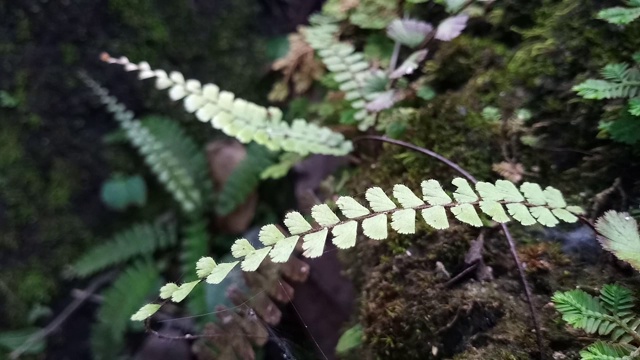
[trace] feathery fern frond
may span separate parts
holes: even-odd
[[[159,180],[172,195],[185,212],[191,212],[200,208],[204,204],[206,182],[202,181],[202,171],[205,160],[195,145],[177,125],[169,120],[157,118],[149,122],[149,126],[134,118],[134,114],[130,111],[114,97],[108,95],[108,91],[87,76],[82,76],[85,83],[100,97],[100,101],[106,105],[106,109],[113,114],[115,119],[126,133],[128,139],[137,149]]]
[[[604,249],[611,252],[620,259],[627,262],[640,271],[640,236],[636,220],[627,213],[620,213],[613,211],[609,211],[597,220],[595,225],[598,233],[598,239]]]
[[[201,122],[210,122],[213,127],[220,130],[244,143],[253,141],[274,151],[282,150],[306,155],[312,153],[331,155],[343,155],[349,153],[352,149],[352,143],[344,138],[342,134],[334,132],[328,128],[309,123],[302,119],[296,119],[290,125],[282,120],[282,111],[274,107],[266,108],[236,97],[232,92],[222,91],[216,85],[210,84],[202,85],[198,80],[190,79],[186,80],[182,74],[174,71],[168,74],[163,70],[152,70],[147,62],[134,64],[124,57],[116,59],[105,54],[102,59],[109,63],[122,65],[126,71],[138,71],[140,79],[156,78],[156,88],[160,90],[168,89],[170,98],[175,101],[182,100],[186,111],[193,113]]]
[[[640,71],[636,68],[623,63],[621,64],[609,64],[604,67],[601,72],[603,76],[606,80],[594,79],[589,79],[584,82],[573,87],[573,90],[578,92],[579,95],[587,99],[595,99],[599,100],[603,99],[622,98],[632,98],[640,95]]]
[[[339,84],[340,90],[346,93],[345,99],[350,101],[351,107],[357,110],[354,117],[359,123],[358,128],[363,131],[375,124],[375,117],[366,110],[367,101],[373,100],[374,96],[366,92],[367,83],[372,75],[369,65],[362,53],[356,52],[353,45],[338,41],[336,34],[338,30],[338,24],[325,21],[320,21],[302,31],[305,39],[318,54],[329,71],[334,73],[334,78]]]
[[[616,285],[605,285],[601,290],[600,296],[596,298],[581,290],[573,290],[565,292],[556,292],[552,299],[558,311],[562,314],[562,318],[569,324],[590,334],[598,334],[602,336],[609,336],[613,343],[609,344],[597,342],[581,352],[582,359],[636,359],[639,355],[637,347],[640,343],[640,318],[631,310],[634,306],[634,299],[630,291]],[[632,342],[637,346],[631,346]]]
[[[233,171],[225,183],[223,188],[220,193],[217,200],[216,210],[219,215],[228,215],[245,201],[250,194],[254,191],[260,181],[262,172],[266,169],[274,164],[274,154],[262,146],[255,144],[250,144],[247,148],[246,157]]]
[[[150,255],[155,251],[169,247],[173,245],[177,242],[177,237],[175,224],[161,225],[155,225],[143,223],[135,225],[130,228],[115,234],[112,238],[88,251],[72,265],[72,275],[79,277],[86,277],[94,274],[111,266],[123,263],[141,255]]]
[[[97,314],[97,320],[92,329],[91,340],[92,352],[96,360],[104,359],[109,360],[117,358],[118,353],[122,348],[130,314],[139,307],[140,302],[144,302],[156,287],[160,280],[156,267],[152,263],[144,261],[136,263],[127,268],[116,280],[111,287],[104,292],[104,301]]]
[[[496,183],[478,182],[474,190],[466,179],[456,178],[451,182],[457,187],[452,199],[436,180],[422,181],[423,198],[416,196],[407,186],[400,184],[394,186],[393,195],[401,206],[399,207],[378,186],[368,189],[365,196],[370,208],[365,207],[351,197],[344,196],[335,201],[345,219],[340,218],[325,204],[317,205],[312,208],[311,216],[318,223],[314,228],[299,212],[290,212],[285,216],[284,223],[290,235],[285,235],[275,224],[266,225],[261,228],[258,239],[265,246],[257,249],[246,239],[238,239],[231,248],[232,255],[239,261],[218,264],[211,258],[201,258],[196,265],[198,280],[178,286],[174,284],[164,292],[163,298],[171,297],[173,301],[181,301],[184,294],[203,280],[212,284],[219,284],[239,262],[243,271],[255,271],[268,255],[274,263],[286,262],[292,254],[298,242],[302,238],[303,256],[313,258],[321,256],[330,230],[333,236],[333,242],[338,248],[345,249],[355,246],[360,222],[365,236],[376,241],[388,238],[388,216],[391,215],[391,227],[400,234],[413,234],[416,230],[416,216],[419,211],[426,223],[436,229],[445,229],[449,227],[448,211],[460,221],[478,227],[484,225],[477,213],[478,208],[495,221],[502,223],[511,221],[506,212],[523,225],[541,224],[547,226],[555,226],[559,221],[574,222],[579,219],[574,215],[584,212],[577,206],[567,206],[561,192],[551,186],[543,190],[538,184],[525,183],[518,189],[513,183],[500,179]]]

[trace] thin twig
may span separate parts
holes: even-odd
[[[543,342],[540,328],[538,315],[535,309],[529,285],[525,275],[524,268],[519,258],[515,243],[505,223],[500,225],[507,239],[510,249],[511,254],[516,264],[521,281],[523,285],[529,308],[534,325],[538,348],[539,346],[540,356],[543,354]],[[476,178],[457,164],[441,155],[429,150],[403,141],[392,139],[382,136],[369,135],[356,138],[354,142],[361,140],[371,140],[389,143],[411,149],[434,158],[444,163],[458,172],[474,184],[478,182]]]
[[[45,338],[63,324],[86,300],[90,298],[93,293],[103,285],[111,280],[114,276],[116,272],[110,272],[95,279],[84,291],[82,296],[77,298],[72,302],[51,322],[45,327],[32,335],[23,343],[10,354],[11,359],[17,359],[35,343]]]

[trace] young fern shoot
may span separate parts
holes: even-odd
[[[236,97],[233,93],[222,90],[214,84],[202,84],[197,80],[184,78],[181,73],[174,71],[169,74],[163,70],[152,70],[147,61],[136,64],[130,62],[126,57],[113,58],[106,54],[101,57],[105,62],[122,65],[126,71],[138,71],[140,80],[152,78],[156,79],[155,85],[158,90],[168,89],[168,96],[175,101],[182,100],[186,111],[194,114],[200,121],[211,124],[214,128],[222,131],[229,136],[234,137],[243,143],[255,142],[273,151],[281,150],[302,154],[345,155],[352,151],[352,143],[344,138],[342,134],[333,131],[328,128],[309,123],[302,119],[296,119],[290,124],[282,120],[283,116],[281,109],[272,107],[266,108]]]
[[[398,184],[393,187],[393,195],[400,207],[379,187],[373,187],[367,190],[365,196],[369,207],[365,207],[352,197],[342,196],[336,202],[341,214],[342,219],[326,203],[312,207],[311,215],[317,225],[313,226],[298,212],[290,212],[285,216],[284,223],[288,231],[288,236],[273,224],[263,226],[258,237],[264,247],[256,248],[245,239],[238,239],[230,249],[237,261],[217,264],[211,257],[202,257],[196,265],[197,274],[200,279],[180,285],[170,283],[161,288],[160,297],[177,302],[183,300],[194,287],[203,280],[211,284],[219,284],[238,263],[243,271],[255,271],[268,255],[276,263],[286,262],[293,253],[298,241],[302,239],[303,256],[311,258],[319,257],[323,254],[326,241],[331,231],[333,243],[340,249],[350,248],[356,245],[359,223],[365,236],[374,240],[382,240],[388,238],[388,220],[391,215],[391,228],[401,234],[413,234],[416,230],[416,216],[418,211],[426,223],[437,230],[449,228],[449,213],[463,223],[478,227],[483,226],[478,209],[496,222],[505,223],[512,218],[524,225],[541,224],[545,226],[556,226],[560,221],[575,222],[583,211],[580,207],[567,205],[560,191],[550,186],[543,190],[538,184],[524,183],[519,189],[509,181],[499,180],[494,184],[486,182],[477,182],[474,190],[467,180],[458,177],[451,182],[456,188],[451,197],[435,179],[422,181],[422,199],[405,185]],[[132,320],[144,320],[158,310],[161,305],[149,304],[133,315]]]

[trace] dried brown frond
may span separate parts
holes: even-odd
[[[525,172],[523,165],[520,163],[513,163],[504,161],[500,163],[492,165],[492,170],[497,173],[504,178],[510,181],[515,183],[519,183],[523,179],[523,175]]]

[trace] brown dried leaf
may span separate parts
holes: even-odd
[[[284,76],[283,80],[276,83],[269,95],[269,101],[283,101],[288,95],[288,89],[284,88],[291,82],[293,85],[293,92],[298,95],[305,93],[311,86],[314,80],[320,79],[324,73],[324,68],[320,62],[315,59],[313,48],[304,40],[303,36],[298,33],[289,34],[289,51],[286,56],[274,62],[271,68],[275,71],[281,71]]]
[[[521,163],[512,163],[507,161],[492,165],[492,170],[497,173],[504,178],[512,182],[517,183],[522,181],[525,170]]]

